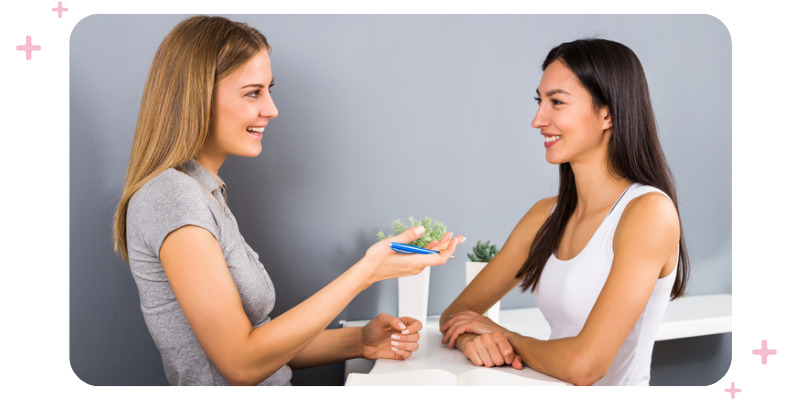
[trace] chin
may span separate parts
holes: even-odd
[[[260,147],[256,149],[249,149],[238,154],[239,155],[243,157],[253,158],[258,156],[262,151],[262,147]]]
[[[550,156],[546,155],[546,160],[549,164],[558,165],[559,165],[566,162],[561,159],[557,157],[553,156]]]

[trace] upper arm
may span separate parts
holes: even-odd
[[[237,288],[231,276],[218,241],[208,230],[194,225],[187,225],[170,232],[164,240],[159,252],[159,257],[171,287],[182,310],[201,346],[217,369],[225,375],[236,356],[237,346],[244,342],[253,328],[244,311]]]
[[[610,365],[617,352],[639,318],[651,295],[662,270],[668,262],[674,261],[680,237],[680,227],[677,212],[671,200],[662,194],[649,193],[632,200],[623,212],[613,239],[614,257],[608,277],[582,330],[578,336],[582,356],[591,362],[605,367],[605,371]]]
[[[520,283],[521,279],[515,277],[521,266],[527,258],[534,237],[546,220],[555,204],[556,197],[550,197],[539,201],[525,214],[512,231],[507,240],[500,250],[454,301],[443,314],[443,322],[445,316],[461,310],[449,310],[453,308],[465,307],[476,312],[484,312]]]

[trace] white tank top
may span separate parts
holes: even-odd
[[[555,254],[551,255],[544,267],[537,287],[533,293],[534,299],[552,329],[550,340],[577,336],[582,329],[607,279],[614,256],[612,244],[616,228],[624,209],[632,199],[650,192],[665,193],[654,187],[634,183],[623,194],[598,228],[585,247],[578,255],[567,261],[556,258]],[[665,313],[676,275],[677,263],[675,269],[667,276],[658,280],[648,302],[633,328],[617,353],[606,375],[594,385],[649,385],[652,350],[656,333]]]

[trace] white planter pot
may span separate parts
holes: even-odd
[[[425,324],[427,318],[430,272],[430,267],[426,267],[420,274],[398,278],[398,313],[397,317],[402,317],[406,316],[416,319]]]
[[[466,285],[468,285],[478,274],[487,264],[486,262],[480,262],[466,261]],[[500,323],[499,319],[500,309],[500,300],[497,303],[490,307],[488,311],[483,314],[497,323]]]

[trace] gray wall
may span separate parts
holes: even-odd
[[[232,15],[262,31],[273,46],[274,99],[281,113],[264,134],[262,155],[253,159],[230,157],[219,173],[229,187],[229,202],[249,243],[260,255],[277,288],[276,316],[304,300],[351,266],[374,241],[374,234],[398,218],[429,216],[447,223],[448,228],[469,238],[449,264],[432,269],[429,313],[438,315],[463,288],[466,253],[478,239],[503,243],[514,225],[536,200],[557,193],[557,167],[545,163],[541,135],[529,126],[537,107],[532,97],[541,77],[540,64],[550,48],[562,42],[595,35],[625,43],[639,55],[647,74],[662,143],[676,179],[683,221],[692,263],[689,294],[731,293],[731,41],[724,24],[710,16],[378,15]],[[70,49],[70,356],[73,369],[82,380],[94,385],[154,385],[166,383],[159,355],[143,322],[136,288],[127,265],[112,254],[111,221],[121,190],[144,81],[159,42],[185,15],[95,15],[82,20],[72,32]],[[654,356],[653,384],[710,384],[722,377],[730,364],[730,334],[658,343]],[[378,283],[362,293],[335,319],[368,319],[382,312],[396,313],[396,280]],[[294,384],[342,384],[342,364],[295,372]],[[534,307],[531,296],[515,291],[502,300],[502,308]]]

